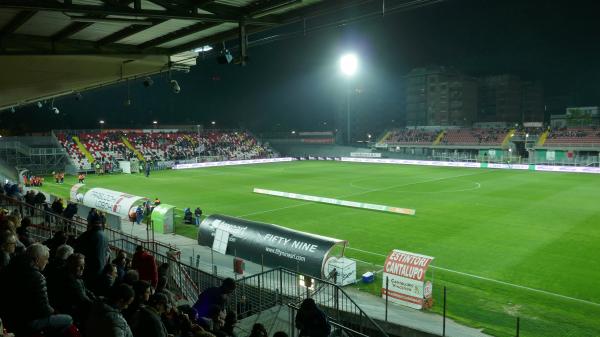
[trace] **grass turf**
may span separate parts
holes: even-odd
[[[515,336],[516,316],[521,317],[521,336],[600,336],[600,288],[597,281],[600,277],[600,179],[594,175],[482,169],[471,169],[326,162],[294,162],[285,163],[199,169],[195,170],[152,172],[150,179],[140,175],[88,176],[87,187],[98,186],[153,198],[157,196],[164,202],[181,208],[200,206],[206,215],[217,213],[277,224],[304,231],[349,240],[350,247],[373,253],[347,249],[348,256],[380,266],[386,253],[395,248],[435,256],[434,265],[443,269],[433,269],[435,312],[441,312],[443,286],[447,287],[449,317],[482,328],[487,332],[499,336]],[[416,216],[405,216],[252,194],[254,187],[417,209]],[[64,185],[47,184],[43,189],[66,197],[75,179],[69,176]],[[195,237],[196,231],[192,226],[177,225],[178,234]],[[374,286],[358,285],[364,290],[377,292],[381,282],[379,278]],[[375,268],[366,264],[360,268]]]

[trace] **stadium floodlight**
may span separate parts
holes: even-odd
[[[216,121],[211,121],[211,125],[215,125],[216,123]]]
[[[99,122],[101,125],[105,123],[105,121],[104,120],[100,120]]]
[[[291,134],[295,134],[296,132],[297,131],[293,130],[292,129]]]
[[[350,53],[343,55],[340,59],[340,68],[343,74],[347,76],[352,76],[356,73],[358,66],[358,60],[356,55],[352,53]]]
[[[155,119],[152,123],[155,125],[158,124],[158,123]]]
[[[60,111],[57,107],[53,107],[52,106],[51,111],[58,115],[60,112]]]
[[[38,108],[42,108],[43,104],[41,101],[38,101],[36,104]]]

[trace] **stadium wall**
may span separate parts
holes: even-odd
[[[316,156],[324,157],[322,156],[335,157],[350,156],[350,152],[371,152],[371,149],[366,147],[358,147],[317,144],[297,144],[299,143],[292,144],[284,142],[277,142],[270,141],[269,144],[278,152],[283,156],[297,157]]]

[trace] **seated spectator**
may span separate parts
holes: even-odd
[[[1,289],[11,289],[3,295],[0,305],[0,313],[6,320],[6,325],[18,335],[47,331],[51,333],[64,333],[73,322],[70,315],[57,315],[49,303],[45,277],[41,273],[47,264],[49,257],[49,249],[41,244],[36,243],[29,246],[24,255],[15,258],[4,271],[0,279],[2,283]]]
[[[131,269],[126,272],[122,282],[131,286],[136,282],[139,281],[139,273],[136,271],[138,270]]]
[[[154,256],[153,256],[145,250],[143,246],[140,245],[136,247],[136,251],[132,259],[132,268],[138,271],[140,279],[141,280],[149,281],[152,287],[156,287],[158,280],[158,274],[156,262]]]
[[[50,279],[57,279],[56,275],[61,275],[65,273],[67,264],[66,262],[69,256],[71,256],[74,252],[73,248],[66,244],[64,244],[57,248],[54,255],[50,258],[48,266],[45,268],[44,273],[45,276]]]
[[[28,228],[31,224],[31,219],[28,217],[24,217],[21,222],[21,226],[16,229],[16,232],[18,236],[19,241],[21,241],[25,247],[27,247],[35,242],[31,237]]]
[[[106,297],[110,292],[111,288],[116,284],[117,276],[117,267],[113,264],[106,264],[101,274],[98,279],[96,284],[94,293],[98,296],[102,296]]]
[[[91,311],[85,324],[84,332],[86,337],[133,337],[132,333],[128,324],[120,312],[127,308],[134,298],[134,291],[129,285],[121,284],[113,287],[109,295],[106,299],[96,301],[93,305]]]
[[[204,317],[208,317],[210,313],[211,308],[216,306],[224,309],[230,293],[234,291],[236,287],[235,281],[231,278],[227,278],[222,281],[221,287],[211,287],[203,291],[199,296],[196,302],[193,307],[196,311],[198,318]]]
[[[8,230],[12,232],[17,238],[15,250],[15,254],[19,255],[23,253],[26,248],[24,244],[18,239],[18,236],[16,231],[19,226],[21,222],[19,218],[13,215],[8,215],[0,219],[0,230]]]
[[[236,313],[232,311],[227,311],[224,321],[223,327],[221,328],[220,332],[222,336],[227,337],[237,337],[237,336],[234,332],[235,326],[238,322]]]
[[[116,267],[117,269],[117,277],[115,281],[117,284],[123,281],[125,274],[129,268],[129,264],[130,262],[125,251],[121,250],[120,249],[115,258],[112,262]]]
[[[43,244],[47,246],[50,250],[51,254],[51,257],[54,257],[55,255],[56,250],[58,247],[67,243],[68,238],[64,231],[58,231],[54,233],[53,237],[43,242]]]
[[[133,289],[135,294],[134,299],[127,309],[123,310],[123,315],[127,321],[131,324],[135,316],[140,309],[147,305],[149,299],[152,293],[152,289],[150,283],[142,280],[137,280],[133,285]]]
[[[161,315],[167,312],[170,308],[168,298],[163,294],[157,293],[150,297],[147,306],[141,308],[135,315],[133,319],[133,323],[131,324],[133,335],[136,337],[167,337],[168,333],[166,328],[161,319]]]
[[[263,324],[259,323],[255,323],[253,326],[250,334],[249,337],[268,337],[268,334],[266,329]],[[300,335],[300,337],[307,336],[309,335]]]
[[[0,231],[0,272],[9,265],[10,260],[15,251],[16,243],[17,239],[14,233],[9,230],[5,229]]]
[[[80,325],[87,316],[95,298],[94,294],[87,290],[82,278],[85,267],[85,256],[76,252],[68,257],[66,263],[66,267],[60,275],[56,275],[48,279],[48,285],[50,296],[50,302],[59,312],[68,314],[73,318],[77,325]]]

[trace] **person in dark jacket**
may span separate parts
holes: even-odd
[[[10,289],[0,302],[0,315],[6,319],[6,325],[18,334],[28,334],[46,330],[51,333],[62,333],[68,329],[73,322],[72,318],[68,315],[56,314],[48,299],[46,280],[42,273],[49,259],[49,248],[37,243],[29,246],[24,254],[12,260],[10,265],[4,270],[1,279],[3,289]]]
[[[26,247],[36,242],[32,239],[29,231],[28,228],[31,224],[31,219],[28,217],[24,217],[21,222],[21,226],[16,229],[16,232],[18,236],[19,241],[21,241]]]
[[[71,315],[76,323],[81,323],[87,316],[95,298],[94,294],[87,290],[81,278],[85,267],[85,256],[76,252],[68,257],[66,263],[66,267],[60,275],[56,275],[56,279],[49,279],[48,284],[50,296],[50,302],[59,312]]]
[[[133,290],[129,285],[121,284],[112,288],[109,297],[104,300],[97,300],[93,305],[91,311],[85,324],[84,332],[86,337],[133,337],[129,325],[121,314],[122,310],[126,309],[133,300],[134,296]]]
[[[331,326],[328,321],[326,314],[322,310],[318,308],[315,302],[312,298],[307,298],[302,303],[295,319],[296,327],[300,330],[299,337],[327,337],[331,332]]]
[[[151,296],[149,300],[148,305],[140,309],[135,316],[132,325],[132,330],[134,337],[167,337],[168,333],[166,328],[161,319],[161,315],[169,310],[169,302],[167,298],[164,294],[158,293]]]
[[[94,290],[95,283],[101,274],[109,256],[108,240],[103,231],[101,219],[96,213],[96,216],[92,216],[87,231],[80,235],[77,239],[75,245],[75,252],[83,254],[86,258],[86,267],[84,271],[83,278],[86,284],[90,289]]]
[[[9,265],[10,260],[15,251],[17,239],[15,234],[9,230],[5,229],[0,231],[0,272]]]
[[[235,281],[231,278],[227,278],[222,281],[221,287],[212,287],[205,290],[200,294],[196,302],[193,307],[197,313],[197,318],[209,317],[211,309],[216,306],[224,309],[230,293],[234,291],[236,287]]]
[[[150,297],[152,293],[152,289],[150,283],[146,281],[139,280],[134,282],[132,286],[135,294],[134,299],[127,309],[123,310],[123,315],[127,321],[131,324],[135,316],[140,309],[147,305]]]
[[[73,218],[76,213],[77,215],[78,208],[76,203],[69,202],[67,206],[64,210],[63,213],[63,217],[65,217],[67,219],[71,219]]]
[[[106,297],[110,292],[111,288],[116,284],[117,276],[117,267],[113,264],[106,264],[106,265],[96,283],[94,294],[98,296],[102,296]]]
[[[58,199],[55,199],[51,206],[52,212],[58,215],[62,215],[64,208],[64,206],[61,198],[56,198]]]

